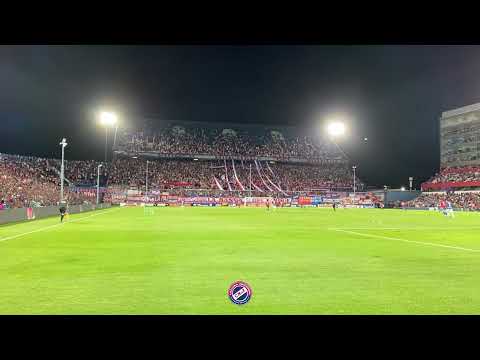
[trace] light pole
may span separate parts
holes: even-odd
[[[97,168],[97,192],[96,203],[98,206],[99,202],[99,187],[100,173],[100,169],[103,165],[104,164],[99,164]]]
[[[387,202],[388,186],[386,185],[384,185],[384,208],[388,207],[387,206]]]
[[[115,130],[113,144],[113,149],[115,149],[117,134],[118,128],[118,124],[115,124]]]
[[[353,202],[355,206],[356,194],[356,168],[357,168],[356,166],[352,166],[353,172],[353,191],[354,197]]]
[[[409,177],[409,185],[410,191],[412,191],[413,179],[413,177]]]
[[[105,128],[105,163],[107,163],[108,145],[108,128],[113,126],[117,124],[117,116],[115,113],[111,112],[101,112],[100,115],[100,122]],[[116,136],[116,129],[115,131],[115,138]]]
[[[109,127],[105,126],[105,160],[104,158],[105,163],[107,163],[107,159],[108,153],[107,155],[108,141],[108,128]]]
[[[250,198],[252,195],[252,176],[251,178],[252,174],[252,164],[250,164],[249,169],[249,179],[250,187],[249,185],[250,191]]]
[[[147,197],[148,189],[148,168],[149,160],[147,160],[146,169],[146,181],[145,190],[146,188],[145,194]]]
[[[65,147],[69,144],[66,142],[66,138],[63,138],[59,145],[63,146],[62,147],[62,151],[61,170],[61,175],[60,173],[61,181],[61,187],[60,202],[63,203],[64,201],[64,151]]]

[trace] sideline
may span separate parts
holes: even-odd
[[[79,218],[74,219],[67,222],[54,224],[55,225],[51,225],[31,231],[4,238],[0,238],[0,242],[2,242],[16,238],[26,235],[42,231],[60,226],[65,225],[69,223],[82,220],[96,216],[101,215],[112,212],[113,211],[119,210],[121,208],[115,208],[113,209],[107,209],[107,211],[97,212],[93,214]]]
[[[423,245],[439,247],[453,249],[466,251],[471,252],[480,252],[480,249],[473,249],[461,247],[447,245],[427,242],[416,241],[404,239],[377,235],[361,233],[352,231],[336,229],[330,229],[337,232],[342,232],[355,235],[366,237],[375,238],[394,241],[398,241]]]

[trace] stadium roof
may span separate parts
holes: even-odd
[[[279,129],[292,130],[296,128],[295,126],[281,125],[277,125],[257,123],[241,123],[229,122],[197,121],[175,120],[160,120],[157,118],[147,117],[142,120],[147,125],[152,125],[156,127],[164,127],[174,125],[182,125],[192,127],[219,128],[228,128],[263,129]]]

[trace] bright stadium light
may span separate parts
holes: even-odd
[[[116,114],[112,112],[105,112],[105,111],[100,113],[100,123],[104,126],[112,126],[116,124],[118,119]]]
[[[406,189],[403,185],[400,190],[403,191],[407,190]]]
[[[327,129],[328,134],[334,137],[342,136],[345,132],[345,126],[343,122],[338,122],[337,120],[336,122],[332,122],[328,124]]]
[[[118,127],[117,125],[118,119],[116,114],[112,112],[103,111],[99,113],[99,121],[101,125],[105,127],[105,163],[107,163],[107,159],[108,139],[108,128],[111,127],[115,127],[115,132],[114,143],[113,147],[115,147],[116,135]]]

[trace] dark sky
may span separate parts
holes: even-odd
[[[243,122],[310,126],[331,114],[342,112],[348,117],[349,136],[341,143],[358,167],[359,176],[372,185],[408,185],[408,175],[423,180],[439,169],[438,119],[442,111],[480,101],[480,46],[156,46],[0,46],[0,152],[17,153],[58,157],[60,148],[57,144],[64,135],[70,142],[66,156],[72,158],[103,158],[104,132],[95,124],[94,112],[101,107],[112,108],[121,114],[122,121],[129,122],[140,116],[155,116],[160,119],[202,121]],[[363,137],[368,137],[368,144],[363,143]]]

